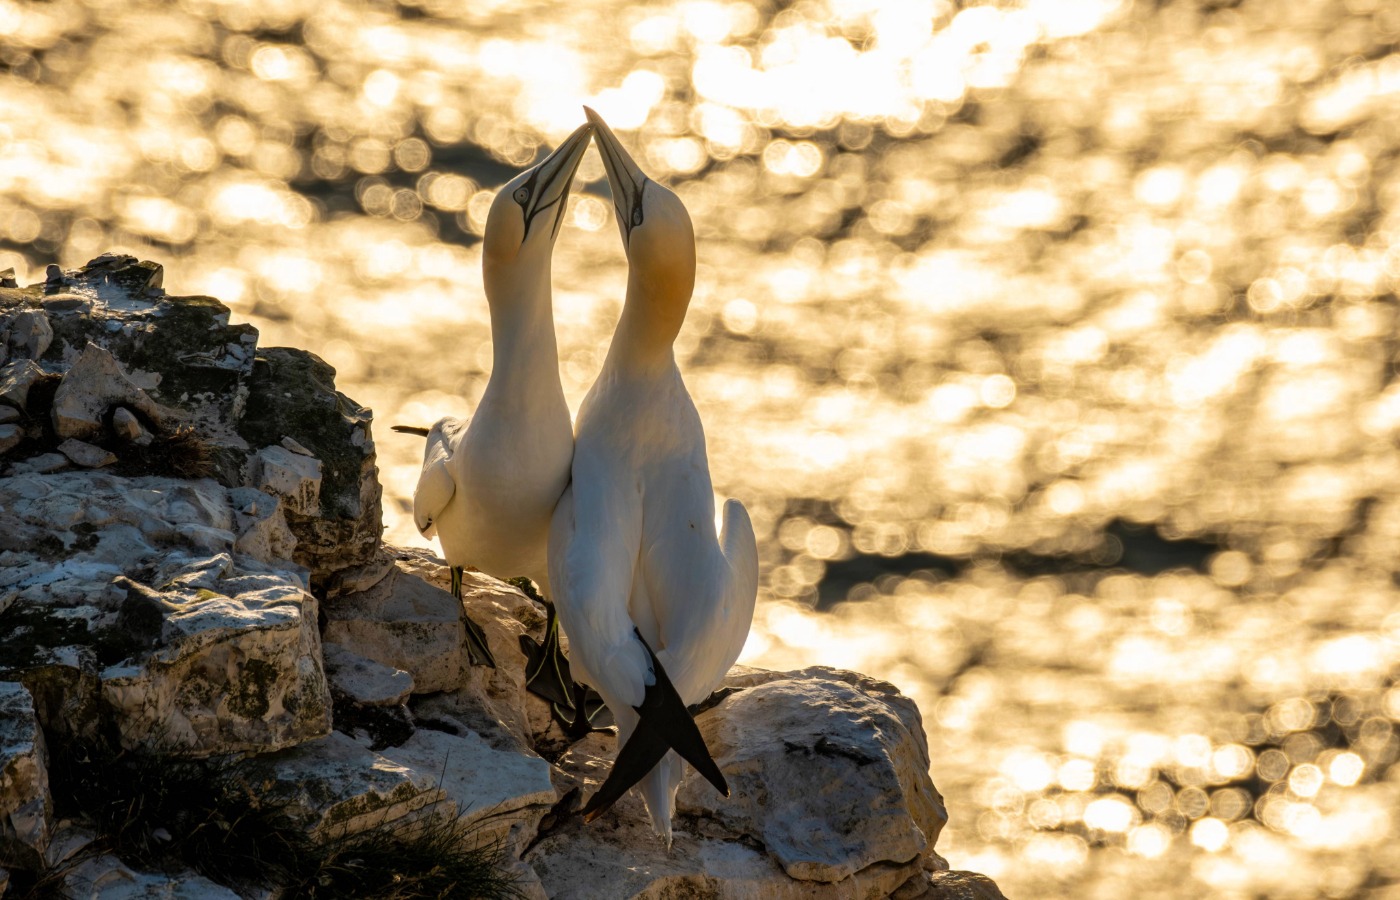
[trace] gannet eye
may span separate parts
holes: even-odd
[[[643,219],[643,214],[641,208],[637,208],[633,210],[632,221],[633,226],[641,226]]]
[[[529,189],[525,187],[521,187],[516,190],[513,195],[514,200],[521,204],[525,204],[530,199],[530,193]]]

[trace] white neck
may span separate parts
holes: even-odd
[[[562,399],[562,386],[558,369],[558,352],[553,320],[550,268],[547,262],[524,277],[505,279],[506,284],[493,284],[496,290],[487,290],[493,341],[493,368],[487,387],[487,394],[500,394],[504,399],[527,402],[536,397]]]

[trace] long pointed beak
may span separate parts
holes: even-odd
[[[644,186],[649,179],[627,152],[610,128],[594,110],[585,105],[584,110],[589,121],[596,130],[596,142],[602,157],[609,181],[614,201],[615,212],[622,235],[624,245],[628,243],[632,229],[643,222],[643,202]]]
[[[592,124],[586,123],[578,128],[536,167],[529,184],[530,196],[525,208],[526,230],[537,215],[558,206],[552,230],[556,236],[561,225],[574,175],[587,147],[593,128]]]

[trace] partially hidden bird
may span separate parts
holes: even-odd
[[[398,426],[393,430],[426,436],[423,468],[412,499],[415,525],[426,538],[436,536],[452,572],[452,593],[460,599],[463,568],[470,566],[497,577],[528,576],[548,592],[547,544],[551,515],[570,478],[573,443],[571,419],[560,379],[553,316],[551,275],[552,251],[562,224],[573,177],[590,141],[591,123],[580,126],[544,160],[516,176],[499,190],[487,215],[482,252],[483,283],[491,322],[493,366],[481,399],[470,420],[445,416],[429,428]],[[496,665],[481,628],[467,619],[468,649],[473,665]]]
[[[629,270],[623,309],[602,368],[577,413],[571,483],[555,510],[549,538],[549,567],[554,601],[568,642],[572,673],[596,689],[616,718],[621,748],[610,774],[582,811],[586,822],[596,819],[638,781],[654,829],[670,848],[675,798],[686,760],[725,796],[729,790],[687,707],[708,698],[740,654],[752,621],[757,585],[757,555],[754,532],[746,510],[736,499],[724,503],[722,529],[716,530],[714,498],[701,420],[677,367],[672,347],[688,310],[696,274],[695,236],[689,216],[678,195],[645,175],[601,118],[585,107],[606,171]]]

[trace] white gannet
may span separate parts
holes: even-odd
[[[394,429],[427,436],[422,472],[413,499],[415,525],[426,538],[436,535],[452,571],[453,594],[460,597],[462,567],[472,566],[496,577],[529,576],[548,591],[546,552],[551,513],[569,480],[573,446],[571,419],[560,380],[551,291],[551,253],[562,222],[573,177],[588,144],[592,126],[585,123],[544,160],[501,187],[489,211],[483,240],[482,271],[492,330],[493,366],[485,391],[470,421],[446,416],[427,429],[398,426]],[[469,648],[473,664],[495,665],[480,628],[468,620]]]
[[[670,847],[672,815],[684,757],[726,796],[727,788],[685,706],[703,701],[717,687],[741,651],[751,625],[757,586],[757,554],[753,529],[744,506],[733,499],[724,504],[722,531],[716,534],[713,494],[702,425],[676,364],[672,350],[692,294],[696,265],[694,232],[685,206],[673,192],[646,177],[597,114],[586,108],[608,176],[629,268],[625,304],[601,372],[581,405],[576,422],[572,482],[555,511],[549,542],[549,564],[556,608],[570,647],[573,674],[596,689],[617,718],[622,746],[608,779],[583,810],[587,822],[598,816],[638,780],[655,830]]]

